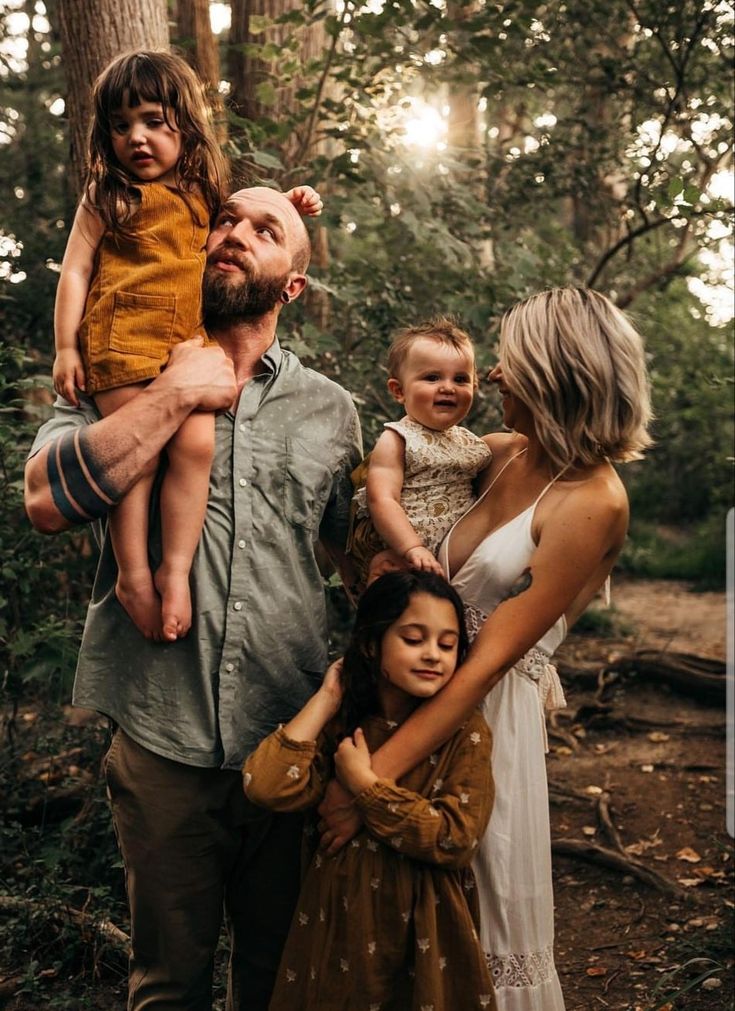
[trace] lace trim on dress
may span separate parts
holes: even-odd
[[[480,609],[471,604],[465,603],[464,610],[465,624],[470,641],[474,640],[486,620],[488,615]]]
[[[532,647],[514,666],[514,670],[523,673],[538,683],[540,702],[544,711],[552,711],[566,707],[566,700],[556,667],[550,663],[550,656],[538,647]]]
[[[519,988],[537,986],[551,982],[556,974],[552,947],[547,947],[540,951],[517,953],[500,956],[485,953],[487,964],[492,977],[494,988],[507,987]]]

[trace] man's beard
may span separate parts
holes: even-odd
[[[276,278],[259,278],[243,274],[222,273],[212,266],[205,268],[203,284],[203,305],[204,323],[207,328],[215,329],[226,325],[260,318],[270,312],[276,305],[289,280],[289,274]]]

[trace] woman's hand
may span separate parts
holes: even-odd
[[[347,737],[342,740],[336,752],[334,760],[339,781],[355,795],[372,786],[379,779],[372,770],[371,757],[362,729],[356,728],[353,738]]]

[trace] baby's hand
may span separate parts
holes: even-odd
[[[342,740],[335,755],[335,765],[339,781],[355,795],[370,787],[378,778],[372,770],[371,757],[362,730],[358,727],[354,734],[354,738],[347,737]]]
[[[323,203],[318,192],[309,185],[303,185],[292,188],[284,194],[293,204],[297,211],[303,216],[319,216],[323,208]]]
[[[76,390],[85,391],[85,374],[82,359],[77,349],[69,347],[58,352],[55,359],[53,369],[53,384],[55,392],[64,398],[76,407],[80,404]]]
[[[406,560],[412,568],[419,570],[432,572],[440,576],[444,576],[443,570],[434,555],[424,546],[419,545],[406,551],[404,554]]]

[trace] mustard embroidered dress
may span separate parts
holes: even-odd
[[[270,1011],[469,1011],[495,1008],[491,981],[479,943],[476,888],[469,865],[489,819],[494,791],[490,764],[491,736],[479,711],[440,749],[399,781],[381,780],[355,798],[366,827],[333,858],[316,853],[308,869],[281,962]],[[292,742],[281,729],[266,738],[244,764],[245,793],[256,803],[281,811],[301,810],[318,804],[334,771],[327,742]],[[369,749],[375,751],[391,734],[396,726],[374,716],[363,724]]]
[[[149,183],[136,187],[141,201],[131,220],[132,236],[114,238],[108,231],[102,239],[79,333],[80,350],[86,370],[87,392],[91,394],[154,378],[166,364],[172,346],[201,332],[201,286],[206,255],[205,249],[209,228],[209,213],[203,198],[195,192],[185,193],[161,183]]]

